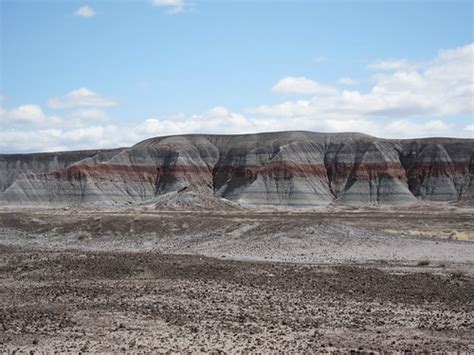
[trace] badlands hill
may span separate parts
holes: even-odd
[[[192,196],[192,201],[204,201],[203,205],[212,205],[213,201],[224,199],[246,205],[308,207],[323,206],[334,202],[348,204],[408,204],[420,201],[472,201],[474,194],[473,180],[474,166],[474,139],[433,138],[406,140],[389,140],[356,133],[320,133],[292,131],[285,132],[239,135],[183,135],[152,138],[141,142],[129,148],[32,154],[0,154],[0,204],[4,206],[33,206],[52,207],[85,205],[144,204],[164,201],[168,197],[178,199],[180,194]]]

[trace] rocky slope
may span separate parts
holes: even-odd
[[[474,139],[433,138],[410,140],[388,140],[355,133],[339,133],[335,134],[294,131],[243,135],[190,135],[159,137],[143,141],[132,147],[112,150],[30,154],[0,155],[0,201],[1,205],[50,206],[73,206],[83,204],[132,204],[162,201],[165,194],[190,191],[205,198],[214,197],[250,205],[258,205],[306,207],[323,206],[334,201],[351,204],[405,204],[420,201],[471,201],[474,194],[473,179]]]

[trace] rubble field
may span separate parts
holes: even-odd
[[[443,215],[442,211],[350,211],[314,212],[268,211],[172,212],[55,210],[3,210],[0,216],[0,352],[60,351],[67,352],[146,351],[194,352],[349,351],[374,352],[389,351],[474,351],[474,274],[471,212],[462,210]]]

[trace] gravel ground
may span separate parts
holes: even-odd
[[[50,251],[36,252],[2,247],[0,274],[3,286],[0,292],[0,351],[22,350],[67,351],[154,351],[228,352],[245,351],[266,352],[274,350],[306,352],[337,350],[381,351],[385,350],[474,351],[473,311],[474,282],[471,276],[447,271],[436,274],[425,268],[417,272],[407,268],[384,265],[311,265],[230,261],[194,256],[165,255],[153,253],[107,253]]]
[[[444,239],[442,235],[471,235],[472,224],[469,211],[444,215],[439,212],[416,211],[412,213],[366,212],[313,213],[268,212],[168,213],[61,211],[2,211],[0,218],[0,352],[59,351],[63,352],[150,351],[192,352],[351,351],[474,351],[474,298],[473,243],[468,240]],[[430,234],[440,230],[439,236]]]
[[[256,213],[251,211],[190,213],[179,212],[141,213],[108,213],[76,211],[36,211],[32,212],[0,212],[0,244],[49,250],[125,251],[130,252],[150,251],[171,254],[185,254],[256,261],[279,261],[309,263],[338,263],[355,262],[362,263],[381,260],[414,263],[427,260],[436,263],[472,263],[474,259],[474,226],[471,213],[405,213],[369,212],[327,213],[292,213],[286,212]],[[455,232],[459,234],[472,235],[473,240],[446,239],[441,237]]]

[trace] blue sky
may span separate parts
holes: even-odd
[[[178,133],[234,133],[290,129],[304,129],[320,131],[360,131],[386,137],[415,137],[435,135],[473,137],[473,2],[469,1],[199,1],[173,0],[97,1],[51,1],[1,0],[0,152],[107,147],[132,144],[148,136]]]

